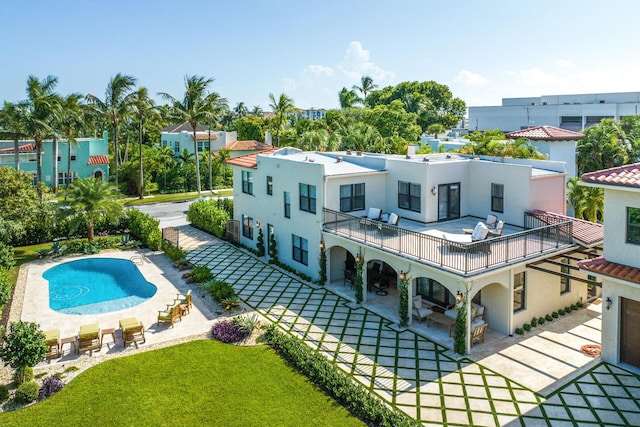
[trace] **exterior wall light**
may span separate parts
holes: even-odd
[[[323,240],[321,240],[319,246],[321,250],[324,250],[325,248],[325,244]]]
[[[436,186],[432,186],[431,191],[432,195],[434,195],[435,197],[436,193]]]
[[[611,308],[613,301],[609,298],[611,297],[607,297],[605,301],[606,305],[606,309],[609,310]]]
[[[261,222],[259,221],[256,222],[256,227],[259,228],[261,227]]]
[[[456,298],[455,296],[457,302],[459,303],[463,301],[464,299],[464,295],[459,291],[457,291]]]
[[[405,272],[401,270],[399,276],[400,280],[404,280],[403,281],[407,279],[407,272]]]

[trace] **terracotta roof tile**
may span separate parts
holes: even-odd
[[[630,282],[637,284],[640,284],[640,268],[637,268],[629,266],[608,261],[602,257],[592,259],[578,262],[578,265],[581,269],[595,273]]]
[[[572,131],[551,126],[538,126],[507,133],[506,136],[513,139],[523,138],[531,140],[544,140],[549,141],[572,140],[579,140],[585,137],[580,133]]]
[[[27,143],[29,144],[20,145],[19,148],[19,152],[34,152],[36,151],[36,147],[34,143]],[[6,147],[8,148],[4,148],[0,149],[0,153],[13,153],[14,151],[14,147]]]
[[[95,156],[90,156],[89,159],[88,165],[107,165],[109,164],[109,160],[107,155],[99,155]]]
[[[636,164],[627,165],[583,174],[581,178],[584,182],[598,184],[614,185],[619,186],[640,188],[640,163],[634,163]]]
[[[273,147],[271,145],[262,143],[254,140],[248,140],[244,141],[236,141],[227,145],[226,148],[232,151],[238,151],[259,150],[267,150]]]
[[[196,132],[196,140],[199,141],[208,141],[210,137],[212,141],[217,139],[218,138],[216,134],[212,133],[211,135],[208,134],[208,132]]]
[[[257,168],[257,155],[262,154],[267,154],[265,155],[271,154],[277,150],[277,148],[270,148],[272,149],[260,151],[229,159],[225,163],[235,166],[239,166],[247,168]]]
[[[604,226],[601,224],[579,219],[556,213],[539,210],[533,210],[528,212],[544,222],[545,216],[563,220],[571,220],[573,223],[573,239],[583,246],[592,246],[602,242],[604,238]]]

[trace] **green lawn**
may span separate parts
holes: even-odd
[[[51,242],[27,246],[18,247],[14,248],[14,253],[16,261],[16,265],[9,272],[9,278],[10,282],[15,286],[20,266],[23,264],[39,258],[39,250],[48,249],[52,246]]]
[[[170,202],[197,199],[198,197],[197,192],[190,192],[186,193],[164,194],[156,194],[145,196],[145,199],[131,198],[127,199],[125,203],[126,206],[130,206],[144,204],[153,203]],[[214,190],[217,196],[230,196],[233,194],[233,190],[229,189],[224,190]],[[208,190],[204,190],[200,193],[204,196],[210,196],[211,194]]]
[[[109,360],[85,371],[54,396],[22,410],[0,414],[0,423],[3,427],[16,426],[87,425],[138,426],[195,426],[204,425],[227,426],[359,426],[365,425],[312,384],[304,377],[286,365],[278,355],[267,346],[241,347],[223,344],[212,340],[200,340],[158,350]]]

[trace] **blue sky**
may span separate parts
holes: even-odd
[[[27,76],[31,74],[41,78],[51,74],[59,78],[57,90],[62,96],[72,92],[89,93],[102,97],[109,78],[119,72],[135,76],[151,93],[166,92],[181,98],[187,73],[216,78],[212,89],[227,98],[231,107],[242,101],[250,108],[256,104],[268,110],[268,93],[290,95],[299,108],[337,108],[339,90],[359,82],[361,75],[370,75],[380,87],[405,81],[433,80],[446,85],[469,105],[499,105],[503,97],[533,96],[578,93],[640,91],[640,27],[637,23],[640,9],[639,1],[512,0],[447,2],[431,0],[253,1],[77,0],[52,1],[4,0],[0,3],[2,21],[0,81],[0,101],[24,100]]]

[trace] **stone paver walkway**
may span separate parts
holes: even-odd
[[[517,382],[479,363],[466,358],[458,359],[444,347],[410,331],[399,332],[390,327],[391,322],[365,308],[352,306],[349,301],[326,290],[305,283],[227,244],[197,247],[187,257],[195,264],[209,266],[217,279],[229,281],[244,301],[291,334],[300,338],[334,362],[357,381],[388,402],[427,425],[493,426],[512,425],[640,425],[640,378],[618,367],[602,363],[550,395],[544,396]]]

